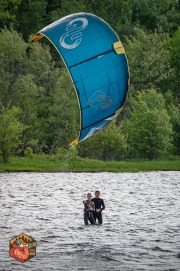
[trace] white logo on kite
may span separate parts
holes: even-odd
[[[86,18],[80,17],[82,18],[77,18],[69,22],[66,27],[66,31],[60,38],[60,42],[61,46],[67,49],[73,49],[80,45],[82,39],[82,35],[81,31],[86,28],[88,24],[88,20]],[[75,22],[80,22],[83,24],[79,26],[77,26],[77,24]]]

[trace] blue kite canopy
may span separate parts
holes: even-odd
[[[79,102],[81,114],[81,124],[79,138],[73,141],[70,145],[73,146],[89,137],[109,124],[121,111],[127,96],[129,81],[129,75],[127,59],[125,53],[124,48],[117,35],[107,23],[95,15],[87,13],[77,13],[65,17],[51,24],[39,31],[33,39],[35,41],[40,39],[45,36],[52,42],[62,57],[72,78],[77,94]]]

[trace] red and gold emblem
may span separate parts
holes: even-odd
[[[9,253],[10,257],[12,257],[18,261],[19,261],[22,263],[26,262],[27,261],[36,256],[36,240],[31,237],[26,235],[22,233],[22,234],[19,235],[11,239],[9,243],[10,247]]]

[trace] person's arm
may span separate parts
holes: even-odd
[[[91,204],[92,208],[92,211],[95,212],[95,205],[93,201],[92,202],[92,206]]]
[[[102,201],[101,205],[102,205],[101,211],[105,209],[105,206],[103,198]]]
[[[87,211],[94,212],[95,210],[95,206],[94,202],[91,201],[90,205],[88,209],[90,209]]]

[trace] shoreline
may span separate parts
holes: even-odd
[[[134,172],[165,171],[180,171],[180,159],[179,157],[173,160],[164,159],[162,160],[151,160],[153,161],[145,160],[135,160],[113,161],[107,161],[95,160],[84,158],[66,159],[62,161],[55,157],[47,156],[36,156],[32,158],[18,157],[13,157],[8,164],[3,164],[5,163],[0,162],[0,173],[5,172],[9,173],[10,172],[45,172],[50,173],[69,172],[73,173],[78,172],[76,173],[85,172],[96,172],[94,173],[103,172]]]

